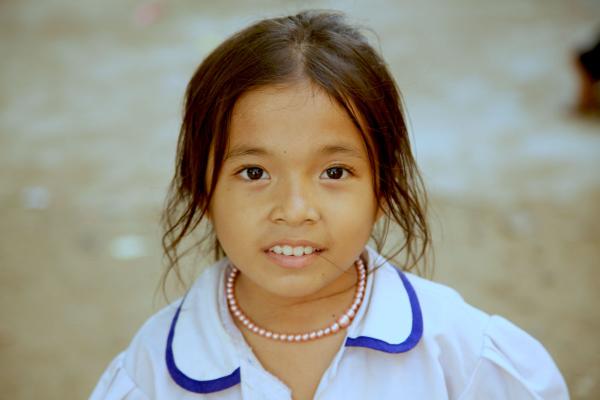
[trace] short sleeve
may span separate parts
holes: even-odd
[[[460,400],[481,399],[531,399],[560,400],[569,399],[568,391],[563,377],[549,354],[539,342],[528,334],[504,318],[497,316],[492,316],[484,338],[484,343],[481,356],[470,379],[466,389],[459,398]]]
[[[138,388],[123,366],[125,354],[124,352],[118,355],[110,364],[101,377],[89,399],[92,400],[149,400],[149,398]]]

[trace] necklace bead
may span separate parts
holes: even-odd
[[[356,291],[351,306],[338,318],[331,324],[324,328],[304,333],[289,334],[273,332],[265,328],[258,326],[247,317],[237,303],[235,292],[235,281],[240,271],[233,266],[226,280],[225,288],[228,307],[232,316],[236,318],[242,325],[252,332],[260,336],[277,341],[290,342],[304,342],[313,340],[328,336],[348,327],[351,323],[364,299],[366,284],[366,268],[361,258],[354,263],[358,274],[358,282]]]

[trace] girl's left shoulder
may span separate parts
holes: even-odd
[[[499,398],[498,393],[504,393],[507,398],[537,398],[568,399],[568,392],[564,380],[551,356],[540,342],[510,321],[498,315],[490,315],[466,302],[458,292],[444,285],[430,281],[409,273],[403,272],[413,289],[420,308],[423,322],[423,333],[420,345],[429,355],[434,354],[453,381],[464,382],[461,398]]]

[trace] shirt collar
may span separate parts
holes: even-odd
[[[395,267],[367,245],[368,261],[370,276],[367,286],[365,300],[366,301],[348,330],[348,335],[345,345],[347,347],[363,347],[388,353],[397,353],[406,352],[416,346],[422,336],[423,328],[422,314],[418,298],[412,286],[405,273]]]
[[[241,334],[231,335],[225,327],[233,325],[228,313],[219,312],[225,307],[224,280],[228,260],[224,258],[203,272],[181,301],[172,320],[168,336],[165,355],[167,368],[174,381],[184,389],[197,393],[209,393],[223,390],[240,383],[240,355],[235,342],[241,339]],[[345,343],[345,347],[361,347],[388,353],[399,353],[409,351],[420,341],[423,329],[422,314],[417,296],[406,275],[387,261],[373,249],[367,246],[366,253],[370,273],[367,282],[365,301],[348,329],[348,336]]]
[[[219,296],[224,295],[224,272],[228,263],[228,259],[223,259],[203,272],[183,298],[172,320],[167,341],[165,354],[168,371],[175,382],[186,390],[197,393],[210,393],[226,389],[239,383],[240,377],[239,359],[235,346],[225,329],[219,315]]]

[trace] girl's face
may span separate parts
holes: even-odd
[[[379,216],[367,151],[360,134],[346,111],[315,86],[305,81],[285,86],[270,86],[247,92],[236,102],[231,119],[228,148],[209,209],[209,215],[219,242],[230,260],[241,272],[240,281],[244,280],[246,286],[279,297],[308,299],[327,293],[343,281],[348,282],[346,272],[364,249],[376,220]],[[317,252],[300,257],[273,254],[273,247],[298,244],[307,247],[309,241]]]

